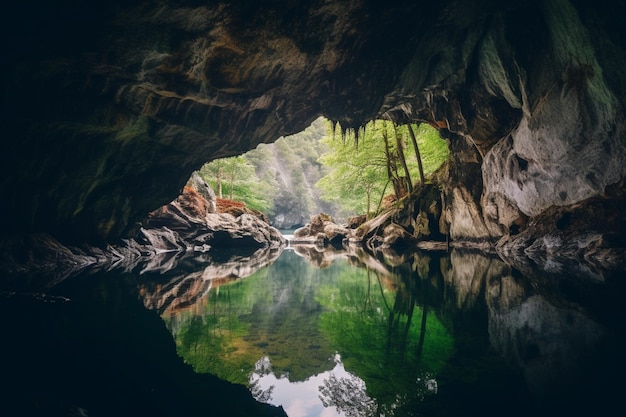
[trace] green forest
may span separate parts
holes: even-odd
[[[213,161],[204,165],[198,172],[212,186],[218,197],[244,202],[248,207],[265,212],[277,227],[288,228],[305,224],[313,215],[323,212],[329,214],[338,222],[351,216],[363,214],[374,215],[379,211],[383,200],[387,196],[400,197],[429,179],[430,175],[437,170],[449,156],[448,146],[435,129],[425,124],[398,125],[382,120],[372,121],[360,130],[341,131],[328,120],[319,117],[310,127],[295,135],[280,138],[273,144],[263,144],[243,155]]]

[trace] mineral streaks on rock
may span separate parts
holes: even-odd
[[[536,216],[551,206],[565,206],[602,193],[605,187],[620,181],[626,173],[626,140],[618,97],[608,88],[593,48],[590,34],[582,24],[572,6],[562,1],[546,2],[549,36],[546,50],[550,53],[546,67],[556,76],[548,82],[546,74],[531,74],[521,87],[524,100],[524,114],[519,124],[508,137],[502,140],[489,151],[483,164],[483,177],[485,186],[484,201],[505,198],[527,216]],[[542,86],[531,90],[530,85]]]

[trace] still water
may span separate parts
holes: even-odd
[[[290,417],[375,416],[538,416],[626,415],[624,276],[594,271],[550,274],[512,268],[497,257],[473,252],[386,254],[374,257],[358,249],[342,251],[301,246],[279,252],[261,251],[248,256],[228,254],[195,254],[181,258],[171,254],[146,263],[58,278],[52,287],[43,277],[5,281],[0,304],[6,334],[2,346],[5,379],[12,382],[2,395],[3,415],[220,415],[230,416],[279,415],[283,412]]]

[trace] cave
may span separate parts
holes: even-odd
[[[3,142],[0,154],[0,219],[0,271],[3,277],[32,268],[48,269],[61,259],[72,265],[103,260],[115,246],[136,236],[149,215],[180,196],[193,173],[209,161],[236,155],[301,131],[321,116],[331,120],[341,132],[359,132],[369,121],[382,119],[397,123],[425,123],[437,129],[448,145],[451,157],[438,174],[442,205],[436,216],[423,214],[440,239],[498,252],[515,278],[523,270],[577,264],[579,271],[606,269],[619,278],[626,269],[626,45],[626,2],[610,0],[533,0],[522,2],[488,0],[256,1],[140,0],[95,2],[25,0],[5,6],[2,15],[3,60],[1,81]],[[157,343],[137,341],[137,354],[147,375],[154,369],[150,357],[141,356]],[[540,287],[588,288],[573,278],[571,282],[539,282]],[[251,403],[241,403],[241,413],[276,414]],[[160,326],[156,319],[124,299],[151,328]],[[137,404],[158,398],[153,392],[142,391]],[[60,278],[49,275],[40,287],[54,286]],[[172,364],[174,379],[189,371]],[[51,373],[62,373],[63,369],[47,362]],[[129,338],[137,337],[133,328],[123,328]],[[163,390],[184,390],[163,382]],[[242,241],[253,246],[257,243],[246,235]],[[532,350],[523,359],[530,360],[539,353]],[[0,300],[16,294],[0,291]],[[45,335],[45,321],[35,326]],[[74,380],[73,388],[88,391]],[[149,412],[163,411],[153,404]]]
[[[78,5],[71,2],[43,3],[34,0],[12,5],[4,18],[5,63],[2,80],[4,141],[0,192],[4,195],[2,236],[45,233],[65,244],[102,244],[131,236],[146,214],[177,197],[192,172],[208,161],[234,155],[302,130],[321,115],[337,123],[342,130],[357,130],[373,119],[427,123],[439,129],[451,148],[447,219],[451,238],[501,239],[521,215],[536,219],[557,207],[571,206],[595,198],[607,198],[606,187],[613,188],[612,198],[621,198],[625,171],[625,35],[619,20],[626,10],[622,3],[556,0],[519,3],[483,1],[312,2],[306,5],[285,2],[120,2]],[[597,226],[600,235],[608,228],[623,231],[623,216],[606,213],[607,225]],[[459,211],[470,211],[470,222],[457,215]]]

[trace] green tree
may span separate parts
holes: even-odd
[[[276,142],[269,144],[261,144],[257,148],[246,153],[246,157],[255,167],[257,175],[263,183],[268,186],[272,209],[269,214],[271,218],[281,214],[289,214],[296,218],[309,219],[312,215],[322,212],[330,213],[334,216],[337,212],[332,205],[320,199],[320,191],[315,186],[316,182],[324,175],[326,169],[318,160],[321,154],[328,150],[321,140],[326,134],[326,122],[324,118],[319,118],[303,131],[290,136],[279,138]]]
[[[365,128],[359,135],[358,144],[354,132],[347,132],[339,141],[335,136],[330,122],[327,123],[328,134],[322,141],[330,149],[318,159],[327,169],[327,174],[318,181],[317,186],[320,190],[324,199],[340,204],[345,216],[364,213],[371,214],[374,210],[374,201],[381,200],[388,188],[389,182],[394,185],[395,195],[400,196],[413,188],[412,178],[420,178],[420,183],[424,182],[425,176],[435,171],[448,158],[449,152],[446,143],[439,136],[436,130],[427,125],[410,125],[394,126],[391,122],[378,120],[368,123]]]
[[[245,202],[248,207],[265,212],[271,210],[270,190],[271,186],[266,181],[262,181],[256,174],[255,166],[249,162],[248,158],[244,155],[216,160],[206,164],[199,170],[199,174],[215,189],[218,197],[222,199],[225,193],[229,199]]]
[[[343,210],[345,215],[371,212],[373,198],[381,193],[385,187],[387,172],[387,160],[378,135],[382,135],[382,124],[371,124],[366,127],[365,133],[360,136],[357,144],[354,134],[346,134],[342,141],[335,139],[329,125],[329,134],[323,141],[329,147],[329,151],[321,156],[319,161],[329,168],[329,172],[317,182],[317,186],[322,192],[322,198],[337,203]]]
[[[200,170],[198,171],[200,176],[215,189],[216,194],[218,198],[223,198],[223,183],[225,174],[226,166],[226,159],[218,159],[202,166]]]

